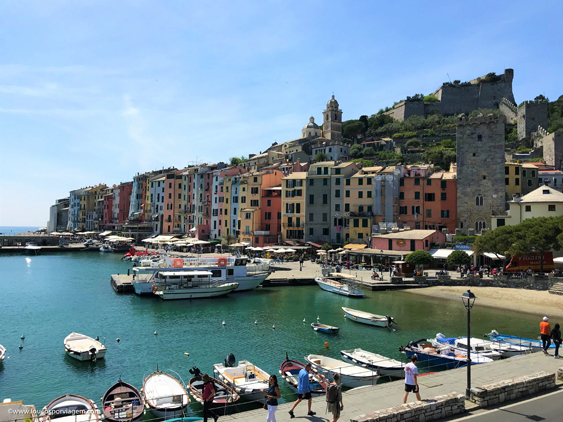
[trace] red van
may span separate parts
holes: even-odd
[[[554,270],[554,265],[552,252],[545,252],[543,255],[543,271],[541,268],[541,254],[519,255],[512,257],[511,261],[506,267],[506,271],[514,273],[515,272],[526,271],[530,268],[535,272],[541,271],[545,272],[549,272]]]

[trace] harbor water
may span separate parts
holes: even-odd
[[[405,361],[398,348],[412,340],[434,337],[438,331],[448,336],[461,336],[466,334],[466,311],[461,302],[421,297],[403,292],[370,292],[365,299],[351,299],[326,292],[315,286],[260,288],[215,299],[164,301],[156,297],[140,297],[133,294],[116,294],[110,284],[110,274],[125,273],[133,264],[120,260],[121,254],[109,254],[77,252],[42,256],[7,255],[0,258],[0,343],[7,348],[7,357],[0,367],[0,399],[23,400],[40,408],[56,397],[68,393],[83,395],[97,402],[104,393],[119,377],[140,389],[144,378],[158,367],[164,371],[175,371],[186,382],[190,379],[189,369],[197,365],[202,372],[212,373],[213,364],[222,362],[229,352],[239,360],[246,359],[268,372],[276,374],[287,352],[290,358],[303,361],[306,354],[323,354],[340,359],[340,350],[360,348]],[[495,328],[498,332],[537,338],[539,316],[480,307],[478,298],[472,313],[472,335],[479,337]],[[106,358],[95,363],[77,361],[64,354],[63,339],[73,331],[99,338],[108,348]],[[396,330],[381,329],[344,319],[341,306],[392,316],[398,324]],[[314,332],[309,325],[318,319],[323,323],[341,327],[340,334],[332,335]],[[295,396],[280,379],[284,401],[294,400]]]

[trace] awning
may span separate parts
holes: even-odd
[[[554,258],[553,261],[555,263],[559,264],[563,264],[563,257],[556,257],[558,258]]]
[[[452,253],[456,250],[450,249],[432,249],[428,252],[433,256],[434,259],[447,259],[451,253]],[[464,250],[469,256],[473,255],[474,252],[470,250]]]
[[[348,244],[344,246],[344,249],[364,249],[368,246],[364,244]]]
[[[489,252],[484,252],[483,255],[494,260],[504,260],[506,257],[502,255]],[[471,251],[467,251],[465,252],[469,252]]]
[[[311,242],[305,242],[308,244],[314,247],[318,248],[322,248],[322,245],[317,243]]]
[[[110,235],[113,232],[111,231],[106,231],[104,232],[99,234],[100,237],[101,235],[101,237]]]

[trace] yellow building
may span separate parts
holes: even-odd
[[[345,179],[344,194],[344,207],[345,215],[349,215],[349,234],[346,232],[346,240],[353,242],[366,242],[371,234],[372,226],[374,222],[373,205],[373,184],[374,176],[384,167],[369,167],[361,170],[349,178]]]
[[[307,172],[296,172],[287,176],[282,179],[282,201],[281,205],[282,219],[282,238],[283,242],[297,240],[304,241],[305,211],[306,185]]]
[[[509,162],[505,164],[505,190],[507,199],[511,199],[515,195],[521,196],[522,192],[522,164]]]
[[[509,202],[509,209],[505,215],[492,217],[492,229],[502,226],[509,225],[516,225],[528,218],[541,217],[555,217],[563,215],[563,193],[546,186],[542,186],[520,198],[515,198]]]

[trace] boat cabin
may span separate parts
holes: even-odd
[[[168,289],[185,288],[199,287],[208,286],[215,282],[212,278],[213,273],[210,271],[158,271],[153,276],[153,281],[156,286],[163,286]]]

